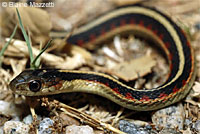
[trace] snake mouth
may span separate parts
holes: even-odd
[[[16,84],[16,81],[14,80],[10,82],[9,86],[13,93],[21,95],[26,95],[27,93],[26,89],[21,87],[24,87],[21,85],[24,85],[24,83]]]
[[[25,85],[27,80],[27,76],[25,76],[27,75],[23,76],[24,73],[23,72],[21,73],[11,81],[9,85],[10,89],[14,92],[18,92],[16,91],[20,89],[21,90],[20,87],[22,86],[20,85]]]
[[[12,80],[9,85],[9,88],[15,93],[17,90],[16,91],[17,87],[16,89],[17,82],[16,78]]]

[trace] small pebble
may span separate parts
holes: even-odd
[[[147,134],[152,133],[154,132],[150,132],[149,127],[150,129],[152,128],[148,126],[148,127],[144,126],[137,126],[134,124],[124,120],[120,120],[119,123],[119,129],[124,132],[128,134]]]
[[[187,129],[192,123],[192,118],[188,118],[186,119],[185,120],[184,125],[185,125]]]
[[[133,134],[137,132],[136,126],[134,124],[130,123],[129,122],[124,120],[120,120],[119,123],[119,129],[124,132],[129,134]]]
[[[29,134],[29,128],[30,130],[29,125],[27,125],[18,121],[7,121],[4,125],[4,134]]]
[[[198,120],[194,123],[193,124],[193,128],[198,132],[200,132],[200,120]]]
[[[17,106],[13,103],[0,100],[0,113],[5,115],[12,116],[19,116],[23,113],[22,109],[15,107]]]
[[[29,125],[30,124],[33,122],[33,119],[31,114],[27,115],[27,116],[23,118],[23,121],[24,123]],[[37,115],[37,120],[42,120],[42,117],[39,115]]]
[[[28,116],[24,117],[23,122],[26,124],[31,124],[33,121],[32,115],[28,114],[30,115],[26,115]]]
[[[53,127],[54,121],[49,118],[44,118],[40,123],[38,129],[38,133],[41,134],[51,134],[52,132],[52,128],[50,127]]]
[[[70,126],[67,126],[66,128],[66,132],[64,133],[69,134],[94,134],[94,132],[92,128],[86,125],[87,126],[79,126],[74,125]]]
[[[183,128],[183,126],[185,118],[185,114],[183,106],[180,102],[179,104],[168,107],[157,111],[153,114],[152,119],[153,124],[156,125],[156,128],[178,128],[180,130],[184,129]]]

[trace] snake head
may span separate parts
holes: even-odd
[[[36,94],[41,90],[42,86],[42,81],[43,81],[40,76],[43,71],[41,70],[26,70],[22,72],[16,77],[11,81],[9,85],[11,90],[16,94],[32,96],[34,96],[34,94]]]
[[[56,69],[47,69],[49,70],[43,69],[37,69],[33,70],[25,70],[12,80],[9,85],[11,90],[16,94],[28,96],[35,96],[51,94],[52,91],[59,87],[58,85],[62,85],[58,82],[60,82],[60,79],[55,75],[59,73],[58,72]]]

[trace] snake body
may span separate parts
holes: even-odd
[[[129,109],[141,111],[147,111],[162,108],[181,100],[188,94],[195,78],[195,64],[194,55],[189,41],[181,28],[174,23],[169,17],[154,9],[138,5],[121,7],[120,7],[103,15],[91,22],[78,28],[68,40],[69,43],[87,47],[88,49],[92,49],[96,45],[111,38],[117,34],[122,34],[133,33],[138,36],[146,38],[158,44],[164,51],[168,59],[170,70],[169,76],[165,83],[156,88],[147,90],[143,89],[136,89],[126,85],[114,78],[106,74],[94,72],[70,70],[48,69],[44,69],[26,70],[19,74],[15,79],[11,81],[10,86],[14,93],[27,96],[31,96],[50,95],[68,92],[84,92],[96,94],[107,98],[120,105]]]

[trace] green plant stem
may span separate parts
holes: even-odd
[[[18,9],[16,8],[17,13],[19,21],[20,27],[22,31],[23,35],[28,47],[30,58],[31,63],[32,63],[34,59],[32,50],[31,45],[29,39],[29,37],[28,37],[22,22]]]
[[[16,25],[18,24],[16,24],[12,34],[11,35],[8,42],[6,43],[0,52],[0,67],[2,62],[1,60],[1,56],[2,57],[5,51],[13,38],[16,32],[18,26]]]
[[[47,44],[40,52],[36,57],[31,64],[33,66],[35,66],[36,65],[36,62],[43,52],[50,46],[52,40],[53,39],[49,40]],[[37,67],[39,66],[36,66],[36,68]]]

